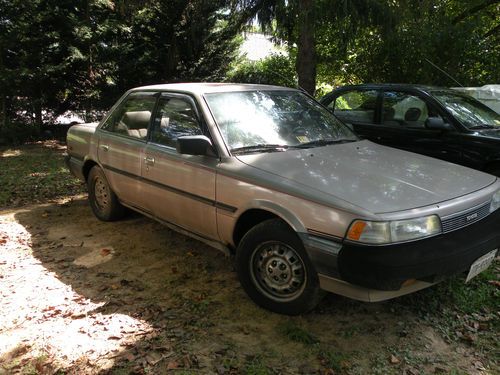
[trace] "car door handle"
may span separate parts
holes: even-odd
[[[146,165],[154,165],[155,161],[154,157],[145,157],[144,160]]]
[[[102,150],[107,152],[109,150],[109,146],[107,145],[102,145],[100,146]]]

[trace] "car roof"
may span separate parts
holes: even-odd
[[[134,88],[130,91],[156,90],[161,91],[178,91],[196,94],[200,94],[220,92],[228,92],[251,91],[260,90],[258,91],[269,90],[299,91],[297,89],[293,88],[278,86],[255,84],[231,83],[200,82],[192,82],[190,83],[175,83],[151,85]]]

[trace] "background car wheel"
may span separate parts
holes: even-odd
[[[305,251],[301,240],[291,228],[279,219],[270,219],[257,225],[245,234],[238,247],[236,257],[236,262],[238,277],[244,289],[253,301],[262,307],[277,313],[292,315],[297,315],[308,311],[315,307],[320,300],[323,294],[319,287],[317,274]]]
[[[124,216],[125,208],[120,203],[115,193],[111,189],[101,168],[95,165],[90,171],[87,181],[90,205],[96,217],[104,221],[114,221]]]

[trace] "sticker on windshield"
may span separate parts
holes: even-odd
[[[296,136],[296,138],[300,143],[304,143],[309,142],[309,140],[307,136]]]

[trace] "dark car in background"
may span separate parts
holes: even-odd
[[[359,136],[381,144],[418,153],[481,170],[500,176],[500,115],[474,98],[451,89],[414,85],[392,84],[364,84],[341,87],[324,96],[320,101],[345,123],[352,127]]]

